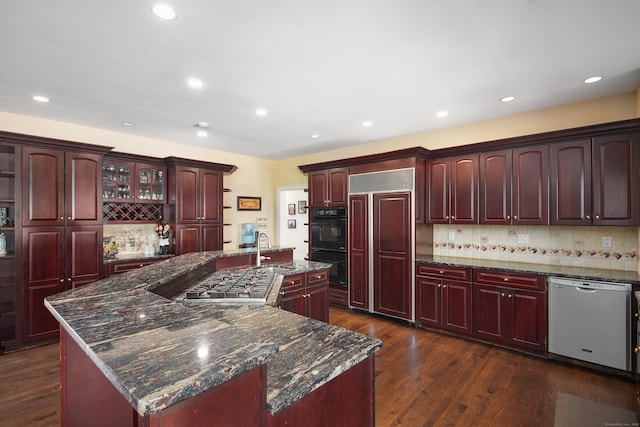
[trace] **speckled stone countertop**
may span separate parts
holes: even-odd
[[[509,262],[490,260],[466,258],[416,255],[416,262],[421,263],[433,264],[473,268],[478,269],[488,269],[509,272],[516,272],[554,276],[574,278],[586,280],[598,280],[622,283],[640,284],[640,276],[637,272],[628,271],[597,269],[578,267],[541,264]]]
[[[111,258],[103,258],[103,263],[106,264],[117,262],[135,261],[154,260],[160,260],[174,257],[176,256],[172,254],[162,255],[163,254],[145,255],[137,253],[133,254],[118,254]]]
[[[212,265],[210,273],[214,273],[215,259],[254,252],[255,248],[226,251],[191,253],[161,261],[152,265],[49,297],[45,300],[45,304],[67,332],[137,411],[141,416],[149,415],[225,382],[262,364],[267,363],[267,410],[275,414],[370,356],[381,347],[381,342],[370,337],[262,304],[203,304],[178,303],[153,292],[167,285],[174,284],[193,273],[205,271]],[[302,261],[276,264],[292,274],[326,268],[327,264]],[[262,253],[291,249],[275,248]],[[280,280],[272,291],[278,293]]]

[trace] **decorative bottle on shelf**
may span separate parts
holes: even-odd
[[[0,233],[0,256],[6,256],[7,254],[7,243],[6,236],[4,233]]]

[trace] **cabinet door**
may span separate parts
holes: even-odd
[[[199,172],[198,168],[185,167],[181,166],[176,166],[176,223],[198,223],[200,216],[198,200],[200,196],[199,191]]]
[[[555,225],[591,225],[592,210],[591,173],[591,139],[579,140],[550,144],[550,224]]]
[[[328,192],[329,194],[328,185],[329,185],[328,180],[327,171],[317,171],[308,173],[309,193],[309,207],[325,207],[328,202]]]
[[[638,133],[628,133],[624,134],[596,137],[593,141],[593,225],[640,225],[640,198],[637,194],[640,190],[640,176],[638,172],[640,168],[639,152],[640,152]]]
[[[363,309],[369,309],[369,253],[368,249],[369,243],[368,227],[369,229],[368,210],[368,196],[364,195],[350,195],[349,200],[349,261],[348,265],[349,273],[349,279],[348,283],[349,291],[349,302],[351,307]]]
[[[202,222],[215,223],[222,223],[222,174],[220,171],[201,169],[199,177],[200,211],[199,218]]]
[[[411,244],[411,194],[407,192],[377,193],[373,195],[373,252],[372,257],[374,277],[373,279],[374,295],[373,307],[376,312],[406,319],[412,319]]]
[[[201,243],[199,247],[199,251],[213,251],[222,250],[222,238],[223,230],[222,225],[212,224],[204,224],[200,226],[201,230]]]
[[[117,159],[104,158],[102,170],[102,185],[103,201],[126,202],[130,203],[134,201],[135,187],[135,178],[134,174],[135,168],[134,163],[121,161]]]
[[[526,147],[512,150],[513,163],[512,168],[512,212],[513,224],[532,225],[549,225],[548,206],[548,188],[549,184],[548,161],[548,145]]]
[[[102,159],[101,155],[73,152],[65,153],[65,212],[67,225],[97,225],[102,224],[102,193],[101,189],[102,177]]]
[[[305,302],[303,297],[304,293],[304,286],[305,282],[303,274],[296,274],[298,275],[285,276],[283,280],[280,292],[278,307],[287,311],[306,316],[306,309]]]
[[[102,267],[103,256],[102,251],[102,226],[85,226],[83,227],[67,227],[66,232],[67,247],[66,254],[66,289],[74,289],[80,286],[99,280]]]
[[[481,224],[501,224],[506,225],[511,224],[511,191],[512,159],[510,150],[500,151],[480,154],[480,165],[479,169],[480,175],[480,193],[479,198],[480,206],[479,211]]]
[[[451,167],[451,188],[450,186],[451,223],[468,224],[478,224],[478,178],[479,174],[478,169],[478,157],[475,155],[470,155],[452,158],[450,163]]]
[[[508,294],[507,315],[507,322],[509,326],[509,344],[515,347],[528,351],[539,353],[545,353],[547,346],[547,314],[546,293],[542,292],[519,290],[507,289]]]
[[[461,282],[445,279],[443,282],[442,294],[443,308],[443,328],[456,333],[468,335],[472,334],[472,298],[471,283],[465,282]]]
[[[64,290],[64,227],[24,227],[23,233],[24,284],[23,305],[23,340],[32,341],[56,339],[58,331],[58,323],[44,305],[44,298]]]
[[[348,198],[347,187],[348,173],[346,168],[335,168],[327,171],[328,186],[329,206],[343,207],[347,205],[347,196]]]
[[[506,293],[504,288],[494,286],[474,284],[473,289],[474,325],[474,332],[478,338],[483,340],[502,343],[507,339],[506,322]]]
[[[442,281],[439,279],[420,276],[416,276],[416,323],[422,326],[436,328],[442,328]]]
[[[176,255],[181,255],[186,253],[197,252],[199,251],[200,241],[200,226],[193,224],[181,225],[183,224],[177,224],[175,229],[176,249]]]
[[[135,193],[136,201],[140,203],[164,203],[166,190],[166,168],[159,165],[136,163],[135,168],[136,174],[135,187]]]
[[[307,286],[305,292],[306,314],[310,318],[328,323],[329,317],[329,290],[328,283],[323,283],[312,286]]]
[[[434,224],[449,224],[449,204],[450,200],[449,193],[449,169],[450,163],[448,158],[434,160],[427,162],[427,178],[428,182],[426,187],[427,213],[426,222]]]
[[[22,186],[23,190],[23,216],[22,224],[26,226],[47,225],[64,225],[65,220],[64,203],[64,155],[63,151],[40,148],[24,147],[23,152]]]

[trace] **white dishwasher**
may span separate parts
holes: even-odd
[[[631,284],[579,280],[555,277],[550,277],[548,281],[549,287],[549,353],[555,354],[631,372],[631,315]]]

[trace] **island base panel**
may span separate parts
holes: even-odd
[[[329,426],[357,426],[362,427],[375,425],[375,360],[373,354],[363,361],[276,414],[268,414],[267,421],[267,427],[286,426],[324,427]]]
[[[142,417],[112,384],[68,334],[61,328],[60,350],[61,376],[61,423],[62,427],[87,426],[130,426],[134,427],[187,426],[201,425],[214,426],[243,425],[257,426],[266,424],[266,366],[262,365],[248,372],[194,397],[171,406],[155,414]]]

